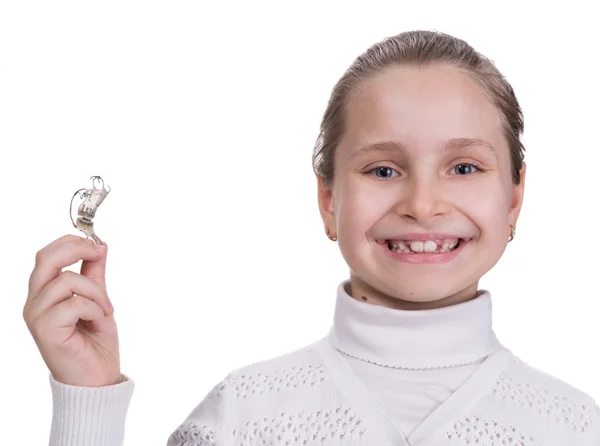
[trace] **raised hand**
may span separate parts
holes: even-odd
[[[113,314],[114,310],[107,294],[105,276],[107,253],[107,244],[96,245],[91,241],[71,234],[60,238],[38,251],[35,266],[30,277],[28,297],[23,310],[23,316],[40,352],[54,379],[62,383],[76,386],[95,387],[111,385],[121,382],[118,332]],[[62,270],[68,266],[77,263],[83,259],[80,274]]]

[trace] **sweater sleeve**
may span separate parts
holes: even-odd
[[[594,401],[594,418],[591,420],[592,428],[589,432],[584,443],[584,446],[596,446],[600,445],[600,405]]]
[[[102,387],[83,387],[67,385],[56,381],[50,373],[49,377],[52,391],[53,411],[50,435],[49,446],[123,446],[126,417],[135,386],[133,381],[124,375],[121,383],[114,385]]]
[[[224,409],[230,376],[228,376],[211,390],[208,394],[194,409],[169,437],[167,446],[222,446],[224,443]]]

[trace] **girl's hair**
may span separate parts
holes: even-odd
[[[345,130],[345,111],[350,93],[364,82],[391,67],[404,65],[423,66],[437,63],[451,65],[468,73],[478,82],[493,103],[501,113],[503,130],[510,149],[512,182],[519,185],[525,149],[519,138],[524,130],[523,114],[512,87],[491,61],[476,51],[464,41],[446,34],[432,31],[411,31],[387,38],[372,46],[355,60],[334,87],[321,123],[320,132],[315,145],[313,157],[313,167],[316,174],[322,178],[325,185],[331,187],[334,177],[334,155]]]

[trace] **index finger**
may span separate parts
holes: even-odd
[[[56,278],[63,268],[76,263],[80,260],[97,260],[104,254],[96,249],[96,245],[90,240],[86,240],[77,236],[64,236],[51,243],[36,254],[36,264],[30,276],[29,283],[28,301],[34,299],[38,296],[42,289],[50,282]]]

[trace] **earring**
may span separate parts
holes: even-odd
[[[335,241],[333,242],[337,241],[337,237],[335,237],[331,236],[329,229],[326,229],[326,234],[330,240]]]
[[[510,235],[508,241],[509,242],[510,242],[514,239],[516,231],[514,227],[512,225],[508,225],[510,226]]]

